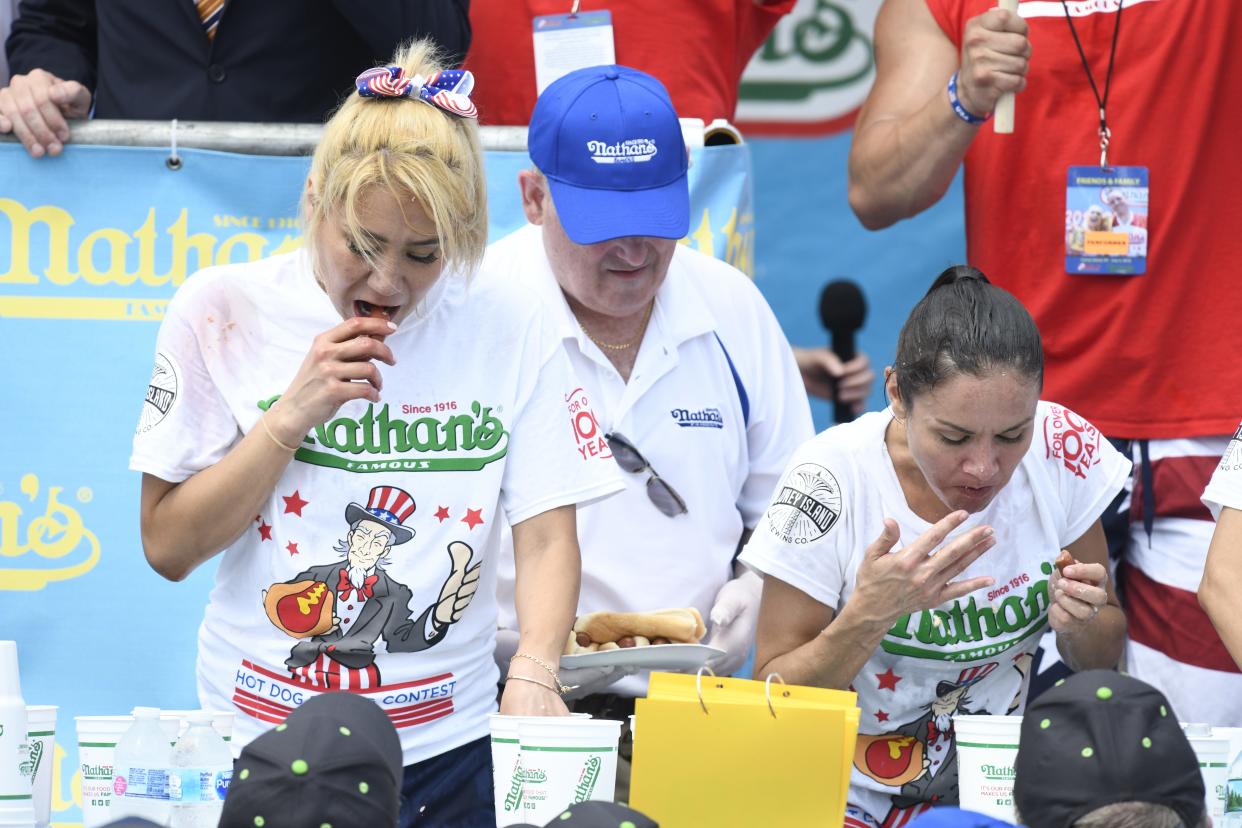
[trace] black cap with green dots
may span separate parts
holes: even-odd
[[[1197,826],[1205,810],[1205,790],[1198,760],[1167,699],[1159,690],[1140,680],[1108,670],[1092,670],[1074,674],[1043,693],[1027,707],[1022,723],[1019,749],[1015,763],[1014,803],[1028,828],[1064,828],[1098,808],[1122,802],[1152,803],[1168,807],[1180,816],[1185,826]]]
[[[603,801],[588,801],[572,805],[548,823],[544,828],[658,828],[658,823],[647,816],[624,805]]]
[[[383,710],[372,701],[350,693],[334,692],[312,697],[289,715],[286,721],[247,744],[234,766],[234,772],[219,824],[220,828],[341,828],[397,826],[403,768],[402,749],[395,728]]]

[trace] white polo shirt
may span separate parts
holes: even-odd
[[[626,489],[605,502],[578,508],[578,530],[583,561],[579,614],[595,611],[645,611],[667,607],[696,606],[706,621],[718,590],[732,575],[732,564],[743,528],[755,528],[790,455],[814,434],[807,397],[789,345],[766,301],[748,277],[728,264],[679,244],[661,287],[628,384],[581,329],[549,267],[539,227],[530,225],[489,246],[482,270],[521,281],[542,293],[582,388],[567,398],[582,463],[615,463],[602,435],[616,431],[630,440],[687,504],[689,513],[670,518],[658,511],[646,494],[647,473],[625,475]],[[501,625],[514,630],[512,555],[502,556],[498,580]],[[613,685],[612,692],[638,696],[645,692],[646,676],[640,674]]]

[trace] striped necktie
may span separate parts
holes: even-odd
[[[225,5],[225,0],[195,0],[198,14],[202,22],[202,27],[209,40],[213,40]]]

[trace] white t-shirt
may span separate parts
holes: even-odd
[[[624,474],[626,489],[614,498],[578,510],[578,531],[584,561],[578,614],[596,611],[646,611],[665,607],[696,606],[706,621],[719,588],[732,577],[732,564],[743,528],[755,526],[793,449],[814,435],[807,399],[792,352],[769,306],[749,278],[726,263],[679,244],[661,287],[629,381],[625,382],[601,350],[583,333],[551,271],[538,226],[528,226],[489,246],[483,270],[504,279],[519,281],[540,293],[583,387],[565,401],[574,418],[574,434],[583,463],[617,468],[603,435],[615,431],[629,439],[687,504],[688,513],[670,518],[658,511],[646,494],[647,474]],[[514,627],[512,558],[506,555],[500,568],[501,625]],[[644,673],[617,682],[608,691],[637,696],[646,692]]]
[[[1032,655],[1047,624],[1049,573],[1060,550],[1083,536],[1122,487],[1131,465],[1090,423],[1055,403],[1038,403],[1031,446],[1008,483],[982,512],[971,516],[951,537],[984,523],[994,527],[998,543],[959,577],[993,576],[996,584],[930,611],[899,617],[852,683],[863,715],[849,800],[883,823],[890,806],[907,807],[917,801],[957,801],[956,749],[947,715],[956,712],[1003,714],[1023,707]],[[826,430],[796,452],[766,514],[741,556],[747,565],[789,583],[839,613],[855,590],[857,570],[868,545],[881,533],[885,516],[894,519],[901,529],[897,550],[931,527],[909,509],[883,438],[892,409]],[[933,703],[946,716],[936,723],[931,713]]]
[[[501,526],[618,490],[621,484],[612,470],[582,463],[574,446],[563,399],[578,383],[534,296],[516,285],[444,274],[416,315],[387,338],[398,364],[380,366],[384,381],[380,404],[353,400],[308,434],[248,531],[225,551],[199,634],[198,683],[202,706],[238,710],[233,738],[243,745],[325,686],[356,691],[382,705],[398,727],[407,766],[487,735],[486,713],[494,710],[498,672],[492,656],[496,623],[494,584]],[[200,271],[175,294],[158,336],[156,362],[129,467],[177,483],[218,462],[255,424],[267,402],[284,392],[316,336],[340,323],[340,316],[314,280],[305,251],[249,263]],[[265,609],[265,594],[276,585],[307,582],[278,604],[283,622],[333,595],[341,630],[314,638],[295,638],[280,630]],[[446,626],[435,621],[433,611],[449,581],[481,564],[479,589],[459,620]],[[392,542],[383,564],[366,567],[368,551]]]
[[[1242,510],[1242,425],[1240,425],[1226,449],[1217,468],[1203,494],[1202,501],[1209,509],[1215,519],[1219,520],[1221,509],[1225,507]]]

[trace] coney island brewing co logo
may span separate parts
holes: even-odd
[[[781,486],[767,512],[767,519],[772,532],[787,543],[798,545],[812,543],[825,535],[839,519],[842,509],[842,499],[839,485],[834,476],[825,468],[817,464],[804,463],[793,469]]]
[[[176,398],[178,390],[178,376],[170,359],[161,353],[156,353],[154,369],[146,393],[137,431],[144,434],[164,419]]]
[[[782,19],[749,64],[740,84],[736,119],[744,132],[759,134],[829,134],[850,128],[875,76],[873,35],[875,18],[883,0],[799,0],[792,11]]]

